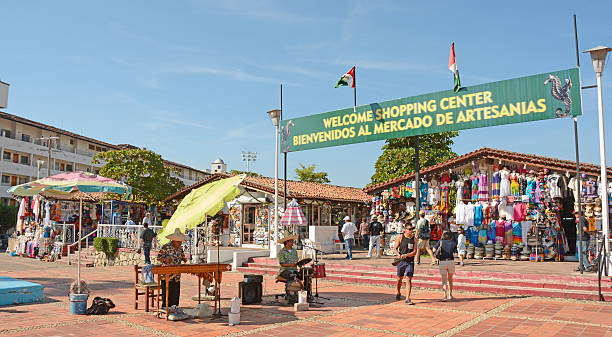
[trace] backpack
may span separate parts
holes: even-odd
[[[86,310],[86,314],[89,315],[101,315],[106,314],[110,311],[109,310],[115,307],[114,303],[109,299],[107,298],[95,297],[92,302],[91,306]]]
[[[419,239],[430,239],[431,233],[430,227],[429,225],[429,221],[425,219],[425,224],[420,227],[419,230],[419,234],[418,232]]]

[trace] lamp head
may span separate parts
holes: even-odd
[[[275,109],[267,112],[272,121],[272,122],[275,127],[277,127],[279,123],[280,111],[281,110]]]
[[[596,47],[585,51],[582,53],[590,53],[594,69],[597,74],[601,74],[603,71],[607,54],[610,51],[612,51],[612,48],[604,46],[598,46]]]

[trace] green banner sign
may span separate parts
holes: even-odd
[[[281,151],[288,152],[410,136],[541,120],[582,115],[579,72],[578,68],[564,70],[467,87],[457,92],[450,90],[392,100],[339,110],[303,117],[281,121]]]

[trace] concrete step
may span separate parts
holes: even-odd
[[[557,282],[527,280],[489,277],[485,278],[469,277],[455,274],[454,280],[458,282],[473,284],[485,284],[501,286],[507,286],[554,289],[567,289],[587,291],[597,291],[598,287],[596,284],[568,282],[563,283]],[[395,280],[396,276],[395,270],[392,272],[368,271],[361,271],[353,269],[326,268],[327,275],[336,275],[360,277],[371,278],[369,277],[386,278]],[[421,280],[436,282],[441,282],[441,276],[437,273],[433,274],[421,272],[419,273],[417,268],[417,273],[415,273],[415,277]],[[252,264],[248,263],[247,267],[261,270],[269,270],[277,272],[278,268],[270,265]],[[612,284],[602,282],[602,289],[608,291],[612,291]]]
[[[498,279],[515,280],[561,284],[567,283],[578,284],[588,284],[597,286],[598,282],[596,278],[568,275],[554,275],[532,274],[512,273],[462,270],[457,266],[455,277],[467,277],[471,279]],[[383,275],[390,274],[395,275],[397,269],[392,266],[379,266],[352,264],[344,264],[332,262],[325,262],[327,271],[334,270],[341,270],[348,273],[352,272],[361,273],[382,273]],[[263,257],[265,258],[254,258],[245,265],[269,268],[278,268],[278,260]],[[415,275],[439,275],[437,268],[428,268],[416,268]],[[612,277],[602,278],[602,286],[612,286]]]
[[[523,295],[562,298],[593,300],[598,300],[598,296],[597,291],[591,291],[580,289],[556,289],[537,286],[536,284],[517,286],[496,284],[478,283],[470,283],[465,280],[454,278],[454,289],[468,291],[493,293],[511,295]],[[360,283],[393,286],[396,284],[396,279],[392,277],[360,276],[327,272],[326,280],[354,283]],[[411,283],[416,287],[435,289],[440,289],[441,285],[441,279],[415,277]],[[239,267],[237,270],[241,273],[275,275],[278,273],[278,268],[263,268]],[[606,301],[612,301],[612,289],[607,290],[602,292]]]

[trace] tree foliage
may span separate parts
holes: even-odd
[[[140,149],[125,149],[115,151],[101,152],[95,155],[92,162],[95,164],[105,163],[100,170],[100,175],[120,181],[125,183],[132,187],[135,200],[149,204],[159,203],[168,195],[175,192],[184,187],[184,183],[178,178],[171,176],[171,169],[164,165],[164,161],[160,155],[148,150]]]
[[[382,148],[383,152],[379,157],[375,165],[376,172],[371,178],[371,184],[380,183],[409,173],[414,172],[416,137],[407,137],[388,139]],[[419,157],[420,167],[422,168],[436,164],[456,157],[458,155],[451,150],[452,143],[454,143],[453,138],[457,136],[459,132],[448,132],[419,136],[419,145],[420,150]]]
[[[328,173],[324,172],[315,172],[316,165],[314,164],[306,167],[301,163],[299,163],[300,168],[295,168],[296,174],[295,178],[301,181],[306,182],[325,183],[329,183],[330,181],[328,178]]]
[[[13,228],[14,229],[16,225],[18,211],[18,207],[0,204],[0,233],[6,233],[9,229]]]
[[[246,174],[247,176],[254,177],[260,177],[261,175],[257,173],[253,172],[242,171],[238,170],[231,170],[230,173],[233,174]]]

